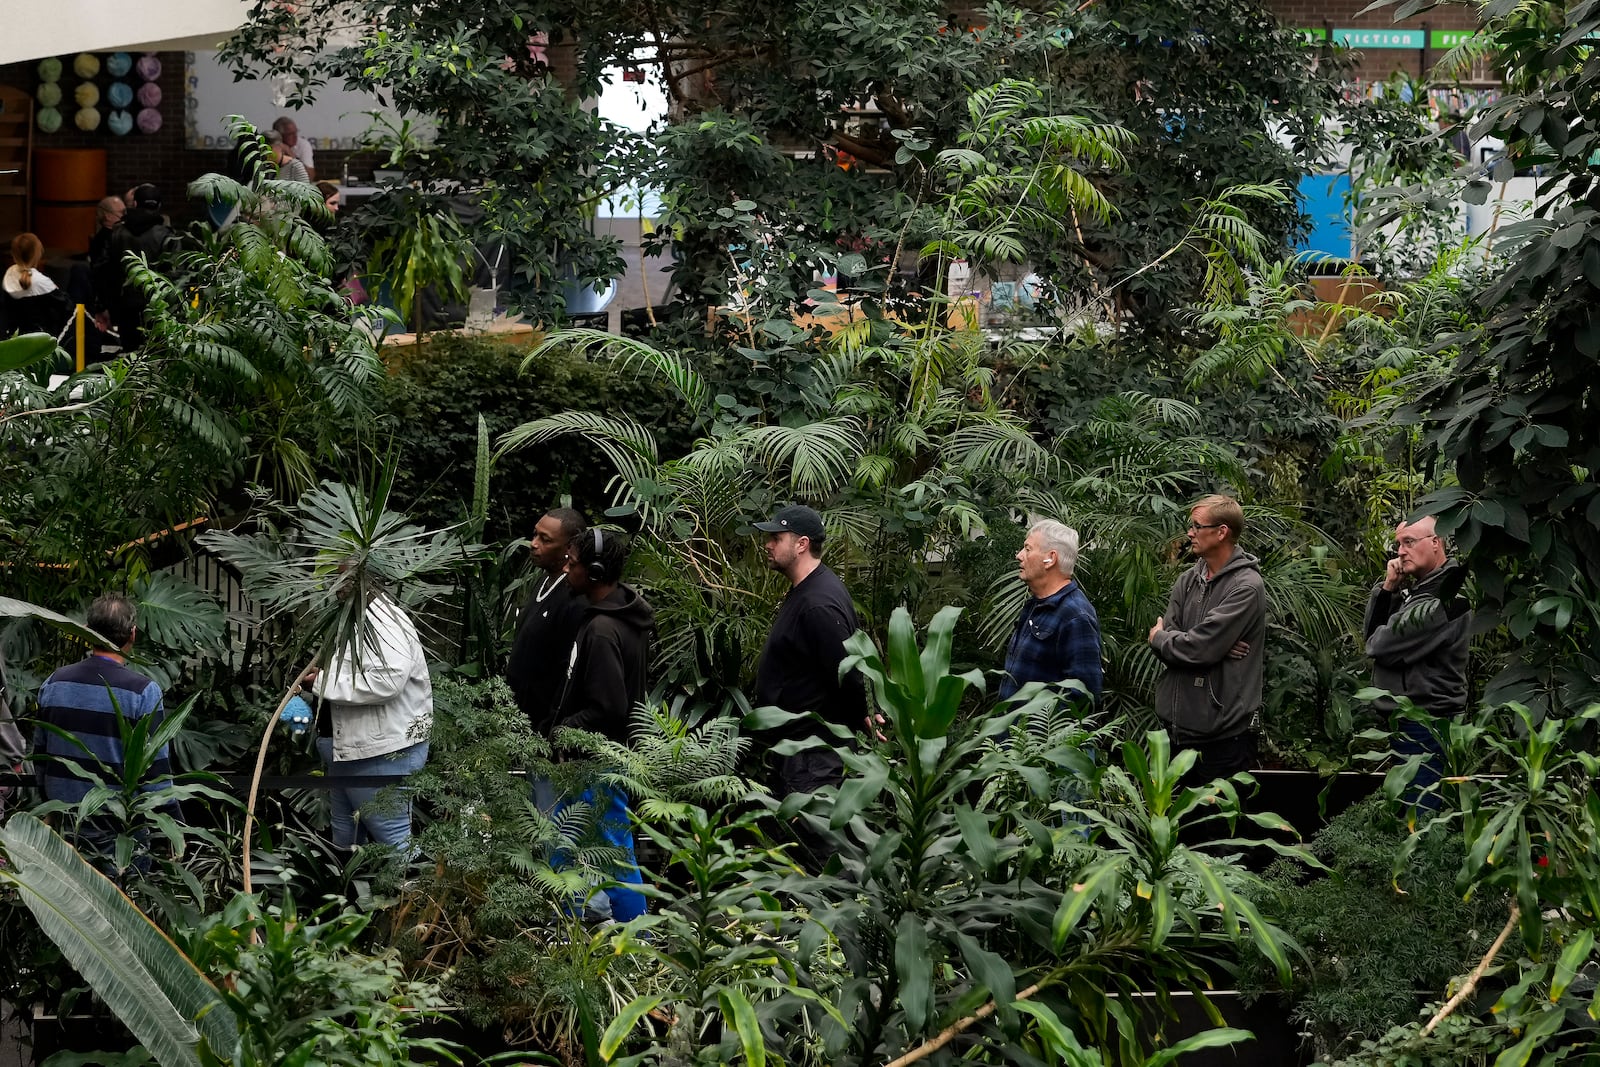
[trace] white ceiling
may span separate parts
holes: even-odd
[[[0,0],[0,23],[6,30],[0,34],[0,64],[85,52],[127,51],[132,52],[188,50],[215,47],[248,19],[250,0],[54,0],[38,6],[31,0]]]

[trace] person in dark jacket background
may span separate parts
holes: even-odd
[[[1193,786],[1249,769],[1255,762],[1255,729],[1263,695],[1266,598],[1257,558],[1237,546],[1245,525],[1239,501],[1221,494],[1201,498],[1191,509],[1187,537],[1198,563],[1181,575],[1173,587],[1166,612],[1148,631],[1151,649],[1166,668],[1156,687],[1156,714],[1171,735],[1174,749],[1194,749],[1199,757],[1184,783]]]
[[[127,258],[131,255],[141,255],[151,268],[160,271],[162,258],[176,245],[176,236],[164,217],[158,187],[147,183],[135,187],[130,194],[133,199],[120,224],[112,233],[107,243],[110,259],[121,271],[115,277],[119,286],[107,296],[111,319],[118,332],[123,352],[132,352],[142,346],[144,321],[148,301],[143,291],[127,278]]]
[[[568,554],[567,579],[579,600],[577,625],[566,682],[555,716],[556,727],[585,730],[627,745],[633,711],[645,699],[650,648],[655,630],[653,609],[638,592],[620,582],[630,552],[627,536],[595,527],[580,536]],[[624,863],[612,874],[615,885],[588,901],[590,918],[626,921],[645,913],[644,895],[626,886],[643,882],[636,863],[627,796],[622,790],[596,783],[581,798],[597,811],[601,839],[624,853]],[[610,910],[598,906],[603,895]]]
[[[1373,686],[1406,698],[1427,714],[1441,718],[1459,717],[1466,711],[1468,699],[1467,671],[1473,614],[1460,592],[1467,576],[1464,568],[1449,557],[1432,516],[1424,516],[1411,523],[1401,523],[1396,530],[1396,555],[1387,564],[1385,576],[1371,591],[1364,619],[1367,655],[1373,659]],[[1402,756],[1424,754],[1410,796],[1414,804],[1423,788],[1437,781],[1443,771],[1442,749],[1432,730],[1409,717],[1399,721],[1395,748]],[[1379,697],[1374,703],[1378,709],[1390,714],[1398,708],[1394,698]],[[1439,802],[1431,793],[1421,801],[1423,807],[1433,811]]]

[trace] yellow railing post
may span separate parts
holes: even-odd
[[[86,324],[86,309],[82,303],[77,303],[75,311],[76,372],[81,373],[85,368]]]

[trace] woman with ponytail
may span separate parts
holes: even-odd
[[[24,232],[16,236],[11,243],[12,264],[5,273],[2,284],[6,294],[15,297],[29,297],[45,295],[55,292],[57,288],[54,282],[39,269],[43,256],[43,245],[35,234]]]
[[[5,294],[0,300],[0,338],[19,332],[44,332],[61,335],[71,312],[64,293],[58,290],[57,284],[39,268],[44,254],[42,242],[32,232],[16,235],[11,244],[12,263],[0,281],[0,289]]]

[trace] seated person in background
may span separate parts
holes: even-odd
[[[278,165],[277,177],[281,180],[286,180],[310,183],[311,179],[309,172],[305,166],[284,143],[283,136],[276,130],[268,130],[264,135]]]
[[[11,242],[12,265],[7,269],[0,283],[6,297],[4,308],[0,312],[3,319],[5,333],[43,332],[58,335],[65,326],[69,311],[64,294],[60,292],[55,282],[39,269],[44,254],[42,242],[33,233],[20,233]]]
[[[315,179],[316,172],[313,147],[310,142],[299,137],[297,125],[293,119],[287,116],[281,116],[272,123],[272,131],[278,134],[284,147],[290,155],[303,164],[307,176],[304,180],[311,181]]]

